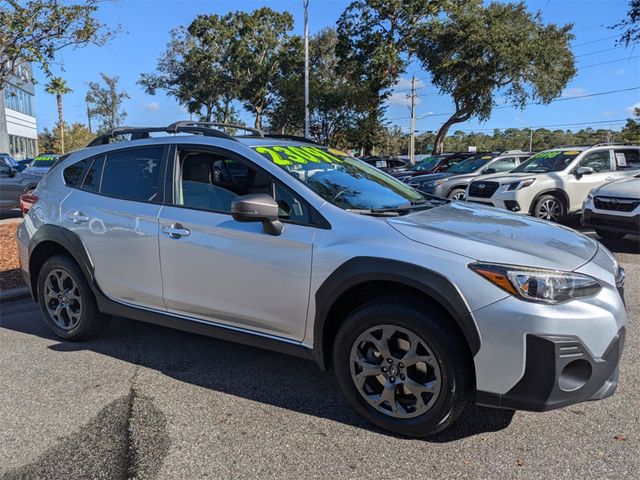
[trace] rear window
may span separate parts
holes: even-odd
[[[137,201],[150,202],[158,200],[159,191],[160,167],[164,148],[142,148],[120,151],[107,154],[103,170],[100,190],[101,194]]]

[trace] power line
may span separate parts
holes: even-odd
[[[621,49],[626,47],[622,46],[613,47],[605,49],[595,51],[581,54],[579,55],[575,55],[575,58],[583,57],[606,52],[609,51]]]
[[[507,127],[478,128],[474,129],[455,129],[457,130],[465,132],[492,131],[497,130],[505,130],[510,129],[523,130],[556,127],[582,126],[587,125],[600,125],[605,124],[609,125],[626,123],[627,119],[619,119],[617,120],[598,121],[586,122],[567,123],[561,124],[553,124],[533,126],[529,127],[517,128],[511,126]],[[422,133],[431,131],[429,130],[421,130]]]
[[[563,97],[552,100],[550,103],[580,99],[606,95],[618,93],[631,91],[640,89],[640,85],[635,87],[632,87],[623,89],[600,92],[569,97]],[[454,114],[456,112],[445,112],[441,113],[436,113],[429,115],[429,117],[438,116],[449,116]],[[502,105],[494,108],[494,110],[501,109],[510,108],[514,108],[514,105]],[[546,105],[545,103],[537,102],[530,102],[532,103],[527,103],[523,106],[540,105]],[[406,116],[401,117],[397,117],[391,118],[388,120],[396,120],[410,118]]]
[[[619,36],[620,35],[617,34],[613,35],[594,40],[573,45],[573,47],[577,47],[591,44],[596,43],[607,40],[619,37]]]
[[[598,66],[603,65],[620,62],[622,61],[626,61],[640,57],[640,55],[635,55],[637,56],[633,56],[625,58],[613,60],[608,61],[599,63],[582,66],[579,67],[579,69],[583,69]]]

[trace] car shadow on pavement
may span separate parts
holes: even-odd
[[[264,350],[116,317],[102,336],[92,341],[79,343],[61,342],[47,329],[38,312],[18,320],[11,317],[2,321],[2,327],[59,342],[47,347],[60,353],[88,350],[157,371],[174,379],[204,388],[298,412],[323,418],[387,435],[388,433],[375,428],[350,409],[343,397],[332,372],[323,372],[312,362]],[[511,422],[513,411],[497,410],[470,405],[451,428],[425,441],[442,443],[506,428]]]

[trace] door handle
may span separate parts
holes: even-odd
[[[180,223],[174,223],[169,226],[164,226],[161,231],[168,236],[173,239],[178,239],[184,237],[189,236],[190,230],[184,228]]]
[[[610,176],[609,177],[605,177],[605,180],[610,181],[610,180],[614,180],[614,177]]]
[[[68,219],[77,224],[89,221],[89,217],[84,214],[83,212],[79,211],[75,211],[73,212],[68,214]]]

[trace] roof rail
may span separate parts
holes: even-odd
[[[205,125],[201,122],[196,122],[185,121],[181,122],[176,122],[166,127],[118,127],[98,136],[86,146],[91,147],[109,144],[111,139],[120,136],[127,135],[131,135],[130,141],[150,138],[150,133],[157,132],[172,133],[170,134],[181,133],[197,133],[206,136],[222,138],[237,141],[234,137],[214,128]]]
[[[637,143],[630,142],[626,141],[621,141],[617,142],[616,141],[612,142],[603,142],[592,145],[592,147],[605,146],[625,145],[637,145]]]
[[[249,127],[241,125],[216,122],[188,121],[177,121],[170,125],[167,129],[174,129],[188,127],[214,127],[222,129],[226,128],[246,131],[251,133],[255,136],[264,137],[265,135],[263,131],[257,128]]]

